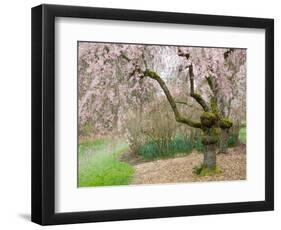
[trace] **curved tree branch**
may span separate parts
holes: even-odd
[[[175,101],[176,104],[181,104],[185,105],[190,106],[188,103],[181,101]]]
[[[189,64],[189,69],[190,85],[190,96],[194,98],[197,102],[198,103],[199,103],[205,112],[208,112],[210,110],[207,104],[203,98],[200,94],[194,92],[194,76],[192,63],[190,66]]]
[[[210,89],[213,93],[213,94],[216,98],[218,94],[217,87],[218,87],[217,84],[212,76],[210,75],[211,76],[206,76],[205,79],[206,79]]]
[[[144,73],[144,76],[150,77],[151,79],[156,80],[162,89],[165,94],[168,101],[174,113],[175,118],[177,122],[186,124],[192,127],[197,128],[201,128],[201,124],[200,122],[196,122],[182,116],[178,110],[176,103],[173,98],[170,92],[162,78],[156,73],[153,71],[147,69]]]

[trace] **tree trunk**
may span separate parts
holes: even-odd
[[[228,129],[221,129],[221,131],[219,143],[219,153],[223,153],[224,154],[228,153],[228,143],[229,133]]]
[[[216,166],[216,144],[207,144],[209,145],[204,145],[204,155],[203,166],[207,168],[214,169]]]
[[[177,107],[176,103],[169,90],[162,78],[155,72],[148,69],[142,74],[149,77],[157,81],[160,86],[165,94],[168,101],[174,113],[175,118],[177,122],[182,123],[194,128],[199,128],[203,130],[204,134],[204,138],[202,138],[202,142],[204,145],[204,156],[203,167],[211,169],[216,169],[216,147],[218,140],[216,129],[218,121],[218,117],[215,112],[210,112],[210,108],[201,95],[194,92],[194,78],[193,69],[192,65],[189,66],[190,86],[190,94],[201,106],[205,112],[200,117],[201,122],[196,122],[189,119],[190,118],[183,117]]]

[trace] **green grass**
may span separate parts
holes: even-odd
[[[246,144],[246,127],[242,127],[244,128],[241,128],[239,134],[239,138],[240,142]]]
[[[95,140],[89,140],[81,141],[79,145],[79,155],[85,155],[92,151],[96,151],[96,150],[104,148],[105,146],[110,144],[110,140],[106,139],[99,139]]]
[[[88,141],[84,141],[79,144],[79,171],[78,175],[79,179],[79,187],[101,186],[110,185],[124,185],[129,184],[131,176],[134,172],[133,167],[125,163],[119,161],[118,158],[121,154],[128,150],[128,145],[123,142],[111,143],[111,141],[107,139],[101,139],[103,140]]]

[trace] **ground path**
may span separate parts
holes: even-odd
[[[192,173],[194,166],[199,166],[203,159],[203,154],[198,154],[197,152],[193,152],[187,156],[164,159],[147,162],[141,162],[138,164],[134,165],[135,173],[130,184],[174,183],[178,182],[211,181],[240,180],[246,179],[246,162],[245,145],[241,145],[234,148],[230,148],[228,154],[217,154],[217,163],[223,171],[222,173],[217,175],[200,177]]]

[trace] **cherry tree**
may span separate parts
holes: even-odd
[[[102,43],[80,42],[78,55],[79,60],[78,65],[79,87],[78,105],[79,123],[79,127],[83,127],[91,122],[91,133],[105,134],[114,130],[121,132],[125,117],[122,115],[125,114],[128,107],[137,107],[140,114],[145,101],[149,100],[154,91],[154,85],[145,81],[132,76],[132,73],[137,67],[142,65],[143,59],[142,57],[145,47],[141,45],[115,44]]]
[[[184,59],[185,65],[183,66],[187,71],[189,78],[189,83],[190,87],[189,92],[190,96],[201,106],[203,111],[200,117],[200,121],[195,121],[183,115],[178,108],[177,103],[171,93],[165,82],[158,72],[149,68],[145,62],[145,69],[137,68],[135,70],[140,77],[140,78],[149,77],[157,82],[163,91],[173,111],[176,121],[187,125],[191,127],[201,129],[203,133],[202,137],[202,141],[204,145],[204,158],[202,168],[207,168],[212,169],[216,168],[216,146],[220,139],[220,133],[227,133],[232,126],[232,122],[224,113],[224,107],[219,105],[218,101],[223,101],[223,105],[225,101],[231,101],[234,91],[230,85],[228,79],[228,74],[232,77],[240,71],[240,66],[236,68],[236,64],[234,64],[235,68],[234,72],[231,64],[235,62],[230,60],[229,56],[237,57],[239,62],[239,55],[233,56],[234,50],[232,49],[204,48],[192,48],[180,47],[178,50],[178,55]],[[196,85],[200,85],[200,81],[206,81],[209,87],[208,88],[200,89],[201,93],[195,90],[195,77],[198,81]],[[209,95],[208,100],[201,95]]]
[[[79,47],[79,60],[78,64],[79,84],[79,96],[78,100],[79,126],[81,127],[91,121],[93,127],[92,133],[111,132],[116,129],[122,132],[122,128],[126,122],[126,115],[134,107],[136,123],[141,123],[143,112],[156,97],[160,98],[165,97],[169,103],[171,111],[174,115],[175,120],[179,123],[202,131],[202,141],[204,145],[204,154],[203,167],[212,169],[216,167],[216,147],[219,143],[222,150],[226,152],[226,142],[228,138],[228,134],[238,110],[242,107],[241,103],[245,103],[246,50],[240,49],[162,46],[80,42]],[[187,116],[186,110],[192,111],[194,107],[201,110],[201,116]]]
[[[201,90],[201,95],[212,95],[216,100],[219,116],[223,118],[229,125],[221,129],[219,143],[221,153],[227,153],[229,131],[234,121],[236,126],[243,115],[245,110],[246,74],[246,49],[237,49],[229,48],[225,49],[221,48],[206,48],[186,47],[180,49],[179,55],[185,57],[187,65],[193,64],[197,82],[198,81],[203,81],[206,79],[211,87],[209,87],[210,92],[204,92]],[[208,88],[203,88],[203,90],[208,90]]]

